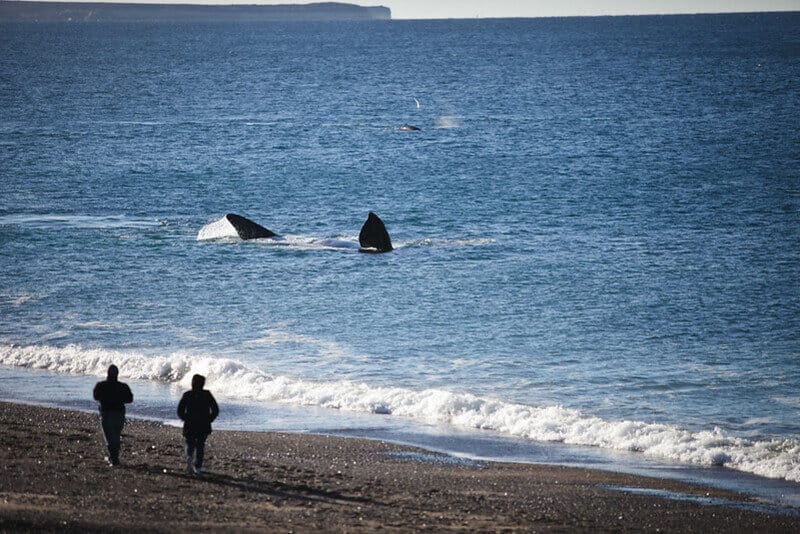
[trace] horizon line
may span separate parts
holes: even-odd
[[[135,6],[156,6],[163,5],[167,6],[200,7],[232,7],[236,6],[255,7],[272,7],[305,6],[317,4],[334,4],[349,5],[364,8],[384,8],[390,11],[389,21],[445,21],[468,20],[511,20],[569,18],[631,17],[662,16],[732,15],[783,13],[800,13],[800,9],[790,8],[740,10],[724,11],[680,11],[613,13],[571,14],[547,14],[528,16],[486,16],[480,15],[469,17],[448,17],[396,18],[390,7],[380,4],[364,5],[346,1],[327,0],[320,0],[312,2],[294,3],[290,0],[277,4],[272,4],[243,1],[204,3],[192,1],[184,2],[147,0],[143,1],[129,0],[0,0],[0,4],[5,3],[48,3],[71,4],[121,4]]]

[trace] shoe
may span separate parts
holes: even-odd
[[[186,471],[188,475],[192,475],[195,474],[195,470],[191,459],[188,459],[187,462]]]
[[[196,476],[201,476],[202,474],[202,468],[195,466],[194,468],[194,472]]]

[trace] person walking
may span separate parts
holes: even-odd
[[[203,389],[205,382],[205,377],[196,373],[192,379],[192,389],[184,393],[178,405],[177,414],[184,423],[183,430],[188,474],[201,475],[204,455],[204,448],[206,439],[211,432],[211,423],[217,418],[219,411],[217,403],[210,391]]]
[[[108,452],[107,462],[112,466],[120,465],[119,456],[121,445],[121,434],[125,421],[125,404],[133,403],[133,395],[128,385],[118,381],[119,370],[116,365],[111,364],[107,372],[107,379],[96,384],[93,391],[93,397],[100,403],[99,408],[101,419],[101,423]]]

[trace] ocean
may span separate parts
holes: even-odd
[[[334,433],[400,441],[469,457],[582,465],[735,484],[800,505],[800,13],[771,14],[325,23],[114,24],[104,23],[4,24],[0,32],[0,398],[94,411],[91,388],[113,361],[135,393],[130,415],[174,423],[177,401],[195,373],[204,374],[222,409],[216,428]],[[243,214],[281,237],[246,241],[199,232],[228,213]],[[385,254],[360,254],[357,235],[370,210],[384,219],[396,250]]]

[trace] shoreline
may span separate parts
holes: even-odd
[[[479,417],[464,426],[440,421],[435,424],[426,423],[425,405],[415,398],[417,413],[406,416],[383,415],[359,411],[360,405],[334,410],[321,404],[308,405],[227,397],[224,392],[232,386],[229,382],[220,392],[218,382],[213,389],[225,405],[224,416],[214,425],[219,429],[273,432],[329,433],[340,436],[384,440],[454,455],[490,461],[521,463],[543,463],[606,470],[656,478],[670,478],[746,494],[780,506],[800,509],[800,482],[790,479],[797,460],[791,453],[791,446],[770,448],[770,435],[750,441],[746,436],[741,444],[735,434],[722,432],[731,439],[721,442],[708,438],[709,425],[688,430],[691,443],[687,443],[681,426],[674,426],[668,436],[651,436],[664,430],[658,422],[645,423],[646,433],[630,427],[618,436],[620,421],[602,420],[602,427],[593,429],[576,442],[538,440],[494,429],[494,422],[478,408],[472,412]],[[30,403],[59,408],[96,413],[96,404],[86,394],[103,375],[93,367],[90,358],[78,374],[66,367],[43,368],[19,366],[19,362],[5,362],[2,366],[5,389],[0,401]],[[137,393],[137,402],[130,409],[131,416],[172,424],[178,423],[174,411],[182,392],[179,386],[166,380],[150,380],[127,377]],[[69,362],[92,356],[92,351],[80,351],[79,355],[44,346],[44,353],[34,353],[34,357],[59,355],[59,361]],[[593,424],[590,412],[577,421],[555,420],[560,432],[583,432],[582,424]],[[56,386],[54,395],[41,395],[27,384],[41,380]],[[545,420],[525,420],[525,425],[540,428],[552,422]],[[722,458],[722,465],[712,462],[712,458]],[[134,366],[141,367],[143,362],[133,359]],[[483,420],[489,422],[488,429],[481,428]],[[786,439],[796,441],[794,435],[786,435]]]
[[[447,433],[428,433],[425,427],[416,427],[413,421],[398,424],[395,420],[383,421],[377,426],[362,414],[347,414],[314,407],[258,406],[225,401],[225,418],[215,422],[215,429],[234,431],[324,435],[382,441],[454,457],[493,463],[502,463],[565,466],[658,479],[667,479],[742,494],[769,507],[777,508],[800,514],[800,483],[778,478],[765,477],[728,467],[714,467],[674,462],[635,453],[560,443],[538,442],[494,434],[482,435],[471,430],[450,429]],[[174,427],[181,422],[172,415],[178,401],[176,397],[167,401],[168,409],[161,406],[163,399],[149,398],[149,409],[142,410],[141,402],[130,407],[129,417]],[[37,397],[21,398],[18,393],[0,397],[0,402],[16,403],[93,414],[97,413],[96,402],[85,399],[81,402],[52,402]],[[86,390],[95,383],[94,377],[69,390],[71,394],[83,399]],[[307,410],[327,413],[310,416]],[[143,387],[137,382],[137,391]]]
[[[98,416],[89,413],[0,401],[0,530],[72,531],[185,530],[287,531],[489,531],[616,530],[797,532],[800,528],[800,514],[782,514],[743,494],[671,480],[561,466],[472,461],[382,441],[326,435],[214,430],[207,442],[206,472],[200,479],[183,473],[181,429],[150,421],[131,419],[123,432],[122,467],[112,469],[105,464]]]

